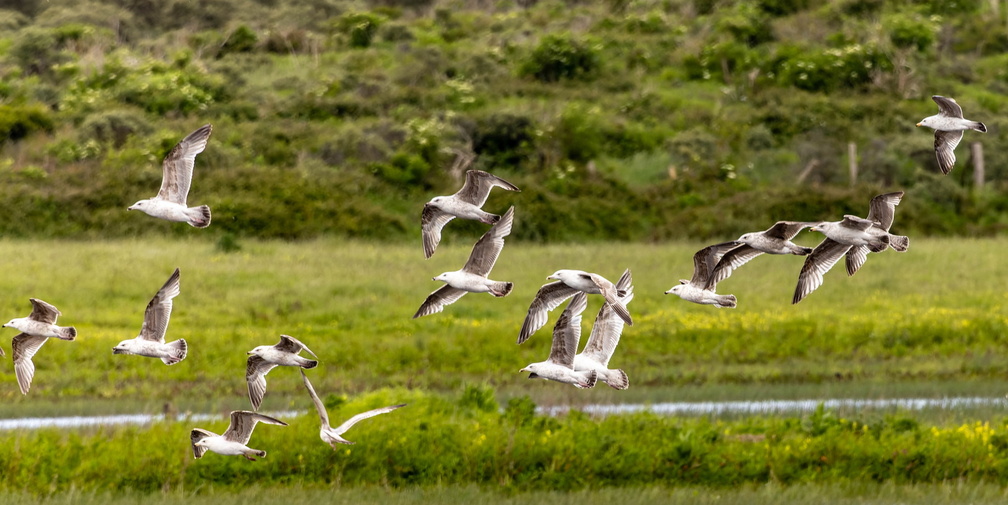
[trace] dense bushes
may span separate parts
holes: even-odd
[[[870,420],[841,418],[823,409],[802,417],[772,417],[733,421],[664,417],[648,413],[592,418],[576,411],[556,418],[534,415],[528,399],[511,400],[502,413],[473,400],[471,387],[456,401],[405,391],[382,391],[352,400],[332,410],[330,416],[339,420],[366,409],[399,402],[409,403],[405,408],[355,426],[348,436],[358,444],[334,450],[317,439],[318,419],[313,412],[291,419],[288,427],[259,425],[249,445],[266,450],[268,456],[256,462],[208,453],[200,461],[192,458],[187,431],[198,425],[221,433],[223,420],[159,423],[145,428],[108,428],[85,434],[52,429],[3,433],[0,457],[4,488],[45,495],[63,491],[110,491],[126,489],[147,493],[175,489],[237,489],[248,485],[355,486],[380,482],[393,487],[474,484],[525,490],[540,489],[561,490],[648,485],[730,487],[744,484],[854,481],[934,483],[960,479],[1002,481],[1007,470],[1002,463],[1008,449],[1005,420],[932,426],[900,415]]]

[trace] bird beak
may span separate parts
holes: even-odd
[[[432,281],[436,281],[437,279],[436,278],[432,278]]]
[[[251,351],[247,352],[247,355],[252,355],[253,353],[254,352]]]
[[[119,354],[120,352],[118,348],[113,348],[112,351],[113,349],[113,354]]]
[[[916,126],[919,127],[921,126],[921,123],[917,123]]]

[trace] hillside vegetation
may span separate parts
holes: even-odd
[[[522,194],[494,194],[487,206],[500,213],[512,202],[520,207],[519,240],[713,238],[766,227],[777,219],[835,219],[846,213],[865,215],[869,198],[880,191],[907,190],[893,230],[929,234],[993,235],[1008,227],[1004,125],[1008,102],[1008,24],[996,1],[800,0],[481,1],[471,0],[282,1],[14,0],[0,10],[0,200],[1,235],[81,237],[196,233],[191,229],[124,212],[127,206],[158,191],[161,158],[182,137],[208,121],[215,126],[207,151],[198,156],[190,203],[211,205],[215,224],[204,233],[303,239],[325,234],[398,240],[417,236],[420,207],[432,196],[456,191],[466,166],[493,171],[523,188]],[[966,133],[954,172],[941,177],[934,159],[932,130],[913,128],[918,120],[937,111],[932,93],[956,97],[970,118],[986,122],[988,134]],[[972,188],[970,142],[985,146],[988,185]],[[847,143],[858,145],[859,179],[851,186],[847,173]]]

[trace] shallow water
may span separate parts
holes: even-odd
[[[1003,397],[947,397],[943,398],[848,399],[824,399],[733,401],[683,402],[665,402],[649,404],[596,404],[577,406],[576,410],[595,415],[625,414],[646,411],[664,415],[772,414],[813,412],[821,405],[828,410],[844,410],[888,409],[919,410],[931,409],[952,410],[998,407],[1008,407],[1008,401]],[[537,409],[541,414],[556,415],[569,411],[571,407],[558,406]]]
[[[595,404],[580,405],[575,407],[563,406],[537,407],[537,413],[554,416],[576,410],[596,416],[627,414],[646,411],[662,415],[751,415],[796,414],[813,412],[821,405],[831,411],[860,410],[899,410],[918,411],[922,410],[959,411],[975,409],[1008,409],[1008,400],[1004,397],[947,397],[939,398],[845,399],[814,399],[735,401],[659,402],[655,403]],[[162,414],[123,414],[119,415],[46,417],[32,417],[0,419],[0,430],[50,428],[79,428],[124,425],[142,425],[165,421],[166,416]],[[228,417],[222,414],[192,413],[175,416],[175,420],[181,422],[196,422],[224,420]],[[306,411],[287,410],[267,414],[279,418],[291,418],[301,415]]]

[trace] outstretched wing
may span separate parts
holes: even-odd
[[[446,284],[430,293],[414,315],[414,319],[443,311],[444,307],[453,303],[467,293],[467,291],[455,288]]]
[[[556,281],[542,286],[531,303],[521,329],[517,343],[522,344],[536,331],[542,327],[548,321],[548,312],[553,310],[566,300],[577,293],[577,289],[569,287],[561,281]]]
[[[704,288],[707,284],[711,274],[723,255],[732,249],[738,247],[738,243],[734,241],[730,241],[709,246],[702,249],[695,253],[693,258],[694,262],[694,271],[689,284],[699,288]]]
[[[266,384],[265,375],[278,365],[266,361],[260,357],[254,355],[249,357],[247,361],[246,380],[248,385],[249,397],[253,408],[257,410],[260,406],[266,391]]]
[[[314,352],[313,352],[304,344],[294,337],[287,335],[280,335],[280,342],[274,346],[277,350],[294,354],[296,354],[303,350],[317,359],[318,359]]]
[[[180,271],[177,267],[173,273],[151,300],[146,309],[143,324],[139,336],[145,340],[163,343],[173,306],[173,300],[180,292]]]
[[[269,416],[249,411],[231,411],[230,424],[228,428],[222,436],[226,440],[238,442],[244,445],[248,443],[255,426],[259,422],[283,426],[287,426],[287,423]]]
[[[552,345],[548,360],[553,363],[573,369],[574,357],[576,355],[581,333],[582,312],[587,308],[587,294],[578,291],[558,319],[554,327]]]
[[[708,290],[715,290],[716,284],[729,277],[733,272],[733,270],[743,265],[763,253],[763,252],[745,244],[743,244],[729,250],[729,251],[722,256],[709,276],[707,282],[703,287]]]
[[[207,124],[188,135],[172,149],[163,161],[163,179],[157,198],[173,202],[182,205],[186,205],[187,197],[190,187],[193,169],[196,155],[204,151],[212,129],[211,125]]]
[[[20,390],[24,396],[27,394],[30,388],[35,369],[32,358],[46,341],[48,337],[29,335],[21,332],[12,339],[12,356],[15,368],[15,372]]]
[[[796,304],[823,284],[823,275],[832,268],[836,262],[852,247],[826,238],[807,256],[799,276],[798,283],[795,290],[792,303]]]
[[[520,191],[516,186],[500,178],[481,170],[468,170],[466,174],[466,180],[463,186],[454,196],[461,200],[475,205],[480,208],[485,203],[492,188],[497,187],[512,191]]]
[[[330,422],[326,409],[323,403],[318,396],[303,369],[299,368],[306,388],[307,389],[320,418],[320,421],[323,427],[330,427]]]
[[[956,158],[954,152],[954,150],[963,137],[964,132],[960,130],[952,131],[947,131],[935,130],[935,136],[934,147],[938,163],[942,173],[946,175],[951,172],[954,166]]]
[[[817,222],[779,221],[763,233],[767,236],[784,240],[790,240],[802,230],[807,227],[814,226]]]
[[[395,410],[403,407],[407,404],[399,404],[396,405],[379,408],[360,413],[355,415],[337,427],[332,430],[337,434],[335,435],[341,435],[347,431],[358,422],[379,415],[391,412]]]
[[[881,228],[887,231],[889,230],[894,219],[895,211],[895,207],[900,203],[904,193],[902,190],[897,192],[890,193],[874,196],[870,202],[870,207],[867,219],[876,223]]]
[[[44,301],[34,298],[30,298],[33,309],[28,317],[32,320],[42,322],[48,324],[55,324],[59,315],[62,313],[52,305]]]
[[[474,246],[467,262],[463,268],[464,271],[485,277],[489,274],[500,254],[504,245],[504,238],[511,233],[514,213],[513,205],[477,242]]]
[[[963,115],[961,107],[953,98],[943,97],[945,96],[934,95],[932,98],[938,106],[941,115],[956,118],[963,118]]]
[[[613,312],[611,304],[604,304],[597,315],[587,342],[582,354],[607,367],[610,360],[619,342],[624,325],[624,321]],[[633,298],[633,290],[630,286],[621,300],[625,307]]]
[[[441,232],[443,227],[456,216],[442,211],[436,207],[431,205],[425,205],[422,214],[422,235],[425,257],[429,259],[434,253],[441,239]]]

